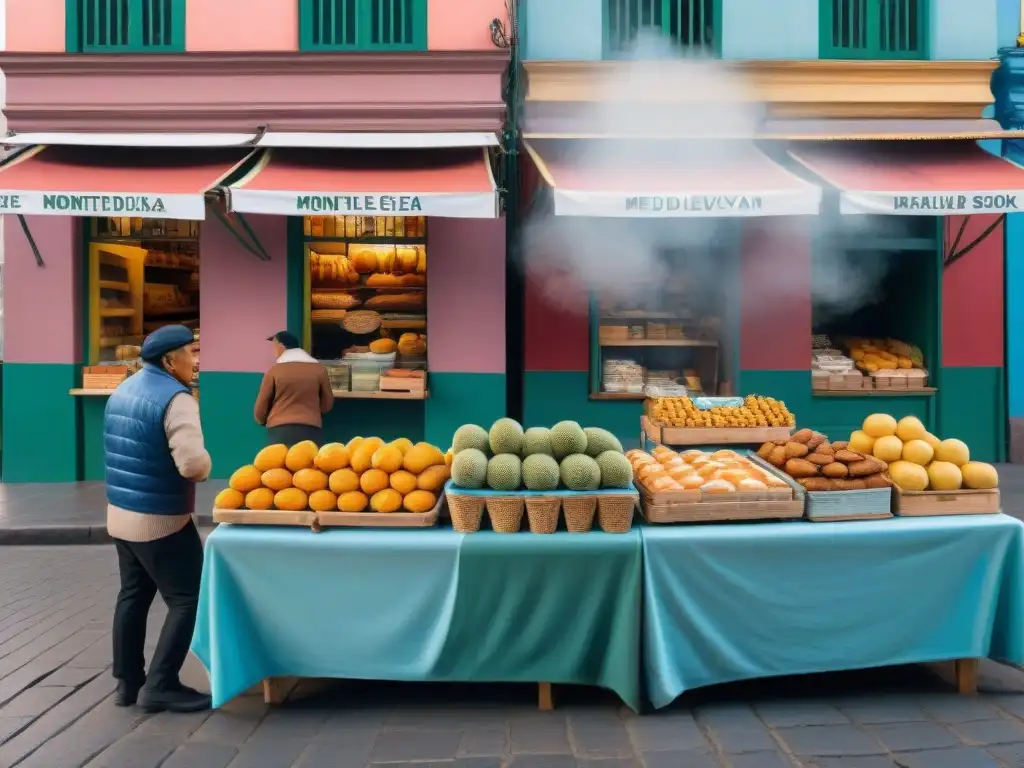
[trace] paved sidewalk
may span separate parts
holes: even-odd
[[[961,696],[924,666],[840,674],[781,679],[707,689],[686,696],[667,709],[638,717],[601,690],[556,688],[559,707],[554,713],[537,711],[535,686],[478,685],[474,686],[339,682],[305,684],[284,707],[268,709],[257,695],[242,696],[215,713],[146,716],[138,708],[118,709],[112,703],[110,622],[117,585],[115,554],[110,546],[0,547],[0,768],[897,768],[1019,768],[1024,765],[1024,673],[992,663],[984,663],[979,697]],[[191,658],[183,678],[187,684],[206,688],[204,670]],[[151,646],[164,612],[159,600],[149,630]]]
[[[105,511],[106,501],[102,482],[62,483],[0,484],[0,544],[28,544],[45,545],[103,543],[109,542],[105,527]],[[1024,519],[1024,465],[999,464],[1003,505],[1005,513]],[[228,484],[225,480],[212,480],[197,487],[196,502],[197,518],[200,526],[213,526],[211,511],[216,494]]]

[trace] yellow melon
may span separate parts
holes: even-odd
[[[387,473],[379,469],[369,469],[360,476],[360,487],[362,491],[368,495],[372,495],[380,491],[389,487],[389,478]]]
[[[261,486],[261,473],[254,465],[246,465],[236,470],[231,476],[229,480],[229,487],[244,494]]]
[[[285,469],[274,469],[264,472],[261,479],[262,485],[276,492],[292,487],[293,481],[292,473]]]
[[[390,487],[404,496],[409,493],[416,490],[417,486],[417,477],[411,473],[404,470],[400,470],[391,474],[389,480]]]
[[[389,445],[384,445],[376,450],[371,458],[371,467],[382,470],[387,473],[391,473],[397,471],[402,467],[403,459],[403,453],[399,448]]]
[[[951,438],[942,441],[939,446],[935,451],[936,461],[952,463],[958,467],[962,466],[970,461],[970,452],[968,447],[963,441]]]
[[[444,456],[438,448],[425,442],[419,442],[406,452],[403,462],[403,468],[412,473],[418,475],[431,466],[444,464]]]
[[[337,506],[340,511],[345,512],[356,513],[364,511],[369,503],[368,497],[360,491],[351,491],[341,494],[338,498]]]
[[[323,490],[328,488],[328,475],[318,469],[308,468],[297,471],[294,475],[292,482],[293,486],[308,493],[312,493]]]
[[[903,447],[902,459],[926,467],[932,460],[934,456],[934,451],[930,445],[923,439],[914,439],[905,443]]]
[[[429,467],[420,474],[417,479],[417,488],[421,490],[434,492],[442,488],[451,475],[446,465],[442,464]]]
[[[350,466],[357,474],[361,474],[371,468],[372,464],[372,458],[377,449],[383,446],[383,442],[380,438],[374,437],[364,439],[350,456]]]
[[[930,489],[938,491],[953,491],[958,490],[962,487],[963,481],[961,470],[955,463],[936,460],[927,467],[927,471],[930,483]]]
[[[402,505],[402,496],[396,491],[390,488],[386,488],[373,494],[370,501],[370,506],[375,512],[382,513],[390,513],[398,511]]]
[[[346,444],[346,448],[348,452],[350,457],[364,440],[363,436],[357,436],[350,439],[350,441]]]
[[[216,495],[214,502],[214,508],[232,510],[241,508],[244,505],[245,497],[243,493],[233,488],[225,488]]]
[[[914,440],[921,440],[927,432],[922,422],[916,416],[906,416],[898,421],[895,434],[905,443]]]
[[[998,487],[999,480],[996,468],[990,464],[982,462],[976,462],[972,461],[965,464],[960,468],[961,470],[964,486],[971,489],[993,489]]]
[[[329,443],[321,447],[314,460],[314,466],[318,469],[328,474],[348,466],[349,464],[349,455],[346,446],[340,443]]]
[[[432,509],[436,503],[436,496],[431,492],[424,490],[418,490],[410,493],[405,496],[402,503],[405,510],[415,513],[424,513]]]
[[[337,507],[338,497],[332,492],[328,490],[317,490],[310,494],[308,502],[311,510],[318,511],[334,511]]]
[[[284,468],[288,449],[287,445],[281,444],[277,444],[266,447],[259,451],[254,460],[253,464],[261,473],[273,469]]]
[[[923,491],[928,487],[929,477],[925,468],[920,465],[901,460],[891,463],[888,468],[889,474],[892,479],[900,488],[910,491]]]
[[[881,436],[875,441],[872,452],[875,457],[888,463],[900,460],[903,450],[903,444],[897,436],[893,435]]]
[[[942,441],[932,433],[926,432],[923,438],[934,450],[932,451],[937,450]]]
[[[349,492],[359,490],[359,476],[350,468],[343,468],[332,473],[329,478],[329,489],[336,494],[340,495]]]
[[[295,488],[287,488],[276,493],[274,499],[274,507],[279,510],[286,511],[300,511],[308,509],[308,495],[302,490]]]
[[[300,470],[313,467],[315,458],[318,452],[318,448],[314,442],[310,441],[303,441],[289,448],[286,456],[285,465],[287,469],[294,473]]]
[[[403,455],[411,448],[413,447],[412,441],[407,438],[403,437],[394,440],[389,444],[399,449]]]
[[[454,457],[454,451],[450,448],[444,455],[445,465],[450,470]]]
[[[249,492],[245,498],[245,505],[248,509],[255,510],[268,510],[273,507],[275,492],[269,488],[263,487]]]
[[[860,429],[851,434],[849,442],[849,450],[866,455],[872,454],[873,450],[875,439]]]
[[[895,435],[897,427],[897,422],[895,418],[888,414],[872,414],[865,419],[862,426],[862,430],[868,435],[876,439],[887,436]]]

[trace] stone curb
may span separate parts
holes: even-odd
[[[112,540],[107,533],[105,523],[100,525],[79,524],[75,525],[47,525],[0,528],[0,546],[50,546],[110,544]],[[196,523],[201,528],[216,527],[210,515],[196,515]]]

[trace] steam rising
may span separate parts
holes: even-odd
[[[817,320],[846,315],[870,302],[885,274],[877,268],[865,270],[839,252],[822,253],[821,245],[837,239],[822,231],[823,217],[794,217],[748,218],[740,224],[729,218],[603,218],[555,216],[552,210],[533,210],[526,219],[523,237],[523,253],[529,254],[530,271],[548,304],[571,312],[585,312],[588,308],[566,298],[577,294],[580,283],[593,292],[623,304],[644,306],[673,279],[672,263],[684,263],[688,283],[717,287],[724,305],[742,302],[746,318],[775,310],[781,302],[796,298],[803,302],[812,287]],[[645,30],[619,66],[608,72],[581,120],[585,133],[611,137],[606,139],[564,141],[567,160],[577,167],[614,173],[631,168],[670,169],[680,177],[740,165],[756,146],[752,137],[760,131],[766,112],[743,77],[714,60],[699,59],[684,53],[665,36]],[[738,274],[728,272],[720,254],[730,257],[739,250],[738,235],[743,237],[742,253],[756,253],[757,239],[770,236],[774,242],[754,266],[757,288],[740,297]],[[791,262],[773,257],[788,245],[787,227],[800,229],[792,242],[806,244],[808,223],[820,231],[813,283],[805,268],[794,274]],[[867,217],[844,217],[844,227],[865,226]],[[670,157],[663,144],[670,136],[673,144]],[[687,94],[679,104],[678,92]]]

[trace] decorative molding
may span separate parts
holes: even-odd
[[[660,74],[677,66],[682,82],[705,66],[717,78],[731,78],[735,87],[720,88],[722,102],[738,100],[764,104],[768,117],[789,119],[808,118],[855,119],[866,118],[935,119],[965,119],[981,117],[982,110],[993,101],[989,80],[999,61],[863,61],[799,60],[791,61],[729,61],[702,63],[656,62]],[[562,102],[592,102],[607,98],[608,84],[628,72],[630,67],[649,65],[607,61],[599,62],[527,62],[527,103]],[[623,102],[643,104],[680,104],[695,103],[686,88],[658,91],[654,98],[648,88],[624,95]]]

